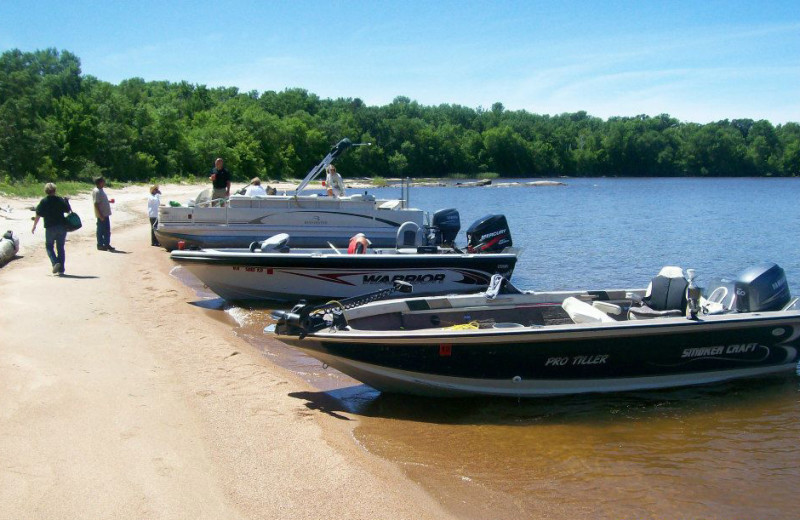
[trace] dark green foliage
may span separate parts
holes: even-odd
[[[323,99],[302,89],[242,93],[236,87],[214,88],[186,83],[148,82],[136,77],[114,85],[81,74],[79,58],[69,52],[50,49],[29,53],[13,50],[0,55],[0,183],[53,180],[86,181],[100,173],[119,181],[146,181],[153,178],[205,178],[216,157],[223,157],[236,182],[245,182],[256,175],[266,179],[302,177],[343,136],[374,145],[356,148],[339,159],[339,168],[349,176],[482,176],[488,172],[505,177],[581,176],[800,176],[800,124],[773,125],[769,122],[737,119],[706,124],[682,123],[665,114],[655,116],[615,117],[605,121],[582,112],[552,116],[507,110],[499,101],[487,110],[453,105],[423,106],[402,95],[383,107],[368,106],[358,98]]]

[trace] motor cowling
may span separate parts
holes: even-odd
[[[252,253],[258,251],[268,253],[280,252],[283,253],[288,253],[290,249],[288,244],[290,237],[287,233],[281,233],[272,236],[261,242],[251,242],[249,249]]]
[[[447,245],[453,244],[461,228],[460,215],[456,209],[451,208],[441,209],[435,212],[432,219],[432,226],[434,233],[434,238],[433,243],[436,245],[448,244]]]
[[[790,300],[791,296],[784,270],[775,263],[768,262],[750,267],[741,273],[734,282],[736,312],[757,312],[778,310],[784,307]]]
[[[466,231],[467,239],[467,249],[469,253],[488,253],[499,252],[513,245],[510,230],[504,215],[487,215],[473,223]]]

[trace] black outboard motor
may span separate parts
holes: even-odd
[[[433,244],[438,245],[452,245],[461,229],[460,216],[459,212],[453,208],[448,208],[436,211],[433,216],[432,221],[432,228],[434,235],[433,240]]]
[[[466,231],[468,244],[467,249],[469,253],[486,253],[499,252],[513,244],[509,228],[506,219],[504,215],[488,215],[473,223]]]
[[[742,272],[734,282],[734,286],[736,295],[735,304],[737,312],[755,312],[779,310],[789,302],[791,296],[784,270],[776,264],[771,262],[767,262],[749,268]]]

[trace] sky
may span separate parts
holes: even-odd
[[[113,83],[138,76],[147,81],[163,80],[262,91],[302,88],[323,98],[359,98],[369,105],[384,105],[401,95],[425,105],[455,104],[477,109],[501,102],[506,109],[553,115],[581,111],[599,117],[669,114],[681,121],[704,123],[726,119],[766,119],[775,124],[800,121],[800,0],[662,1],[447,1],[443,0],[369,1],[168,1],[0,0],[0,51],[54,48],[69,51],[80,57],[83,73]]]

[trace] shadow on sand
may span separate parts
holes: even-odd
[[[213,299],[208,299],[186,302],[190,305],[194,306],[208,310],[223,311],[227,309],[228,304],[225,299],[219,298],[211,298]]]
[[[58,278],[71,279],[96,279],[100,277],[93,275],[81,275],[67,274],[63,274],[57,277],[60,277]]]

